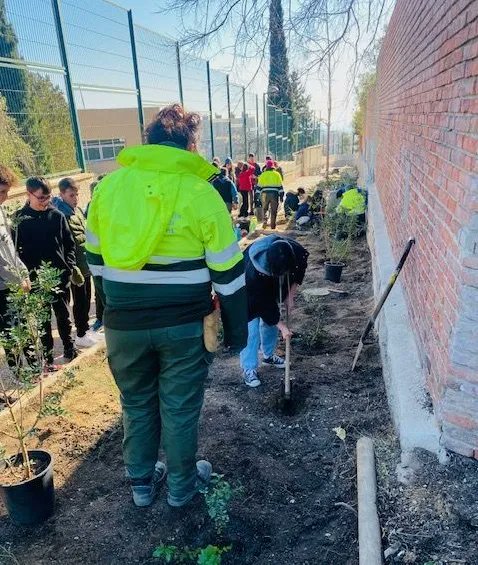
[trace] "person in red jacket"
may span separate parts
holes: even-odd
[[[244,163],[241,171],[238,176],[238,188],[242,198],[242,203],[239,214],[239,217],[247,217],[248,214],[253,215],[253,177],[255,173],[255,168],[247,163]]]

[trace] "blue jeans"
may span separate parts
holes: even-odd
[[[248,323],[248,339],[246,347],[240,352],[240,363],[243,370],[257,369],[259,364],[258,355],[259,351],[259,347],[261,347],[264,358],[270,358],[274,353],[277,345],[278,331],[277,326],[269,326],[261,318],[256,318]]]

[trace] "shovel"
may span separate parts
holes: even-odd
[[[361,336],[355,355],[352,366],[352,371],[354,371],[359,357],[364,345],[364,341],[373,327],[377,317],[382,308],[396,281],[409,254],[415,242],[415,238],[410,238],[408,241],[404,251],[396,268],[389,280],[388,284],[374,310]]]

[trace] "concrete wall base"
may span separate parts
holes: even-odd
[[[379,339],[383,370],[392,417],[399,436],[402,450],[407,451],[419,447],[440,455],[440,434],[438,425],[427,398],[427,390],[424,373],[416,341],[409,317],[402,285],[399,278],[382,310],[376,323]],[[377,300],[383,291],[396,265],[396,260],[393,256],[391,245],[380,200],[375,185],[371,182],[367,188],[369,192],[368,227],[368,240],[372,258],[374,293]],[[412,236],[414,234],[404,234],[404,239]]]

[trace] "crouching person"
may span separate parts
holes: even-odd
[[[240,351],[247,341],[247,311],[244,276],[244,261],[233,231],[229,214],[219,194],[208,182],[218,171],[196,152],[197,135],[201,127],[199,115],[185,112],[181,105],[175,104],[161,110],[146,130],[146,145],[125,148],[117,157],[122,168],[105,176],[95,191],[88,213],[86,244],[88,262],[98,288],[105,296],[104,326],[109,364],[121,395],[124,433],[123,454],[127,473],[131,481],[133,500],[137,506],[149,506],[153,501],[160,481],[167,475],[168,503],[175,508],[187,504],[210,478],[213,466],[207,461],[196,461],[198,427],[210,357],[204,343],[204,320],[213,310],[211,292],[213,287],[220,301],[225,345]],[[165,451],[167,464],[157,460],[160,443]]]
[[[279,330],[285,340],[292,333],[280,318],[280,300],[286,301],[287,309],[291,307],[298,285],[302,284],[307,266],[308,252],[298,243],[291,239],[275,235],[271,235],[253,243],[245,252],[246,285],[248,304],[248,338],[247,345],[239,355],[245,384],[250,387],[258,387],[261,383],[258,377],[259,348],[262,352],[262,365],[281,369],[285,368],[284,360],[275,354]]]

